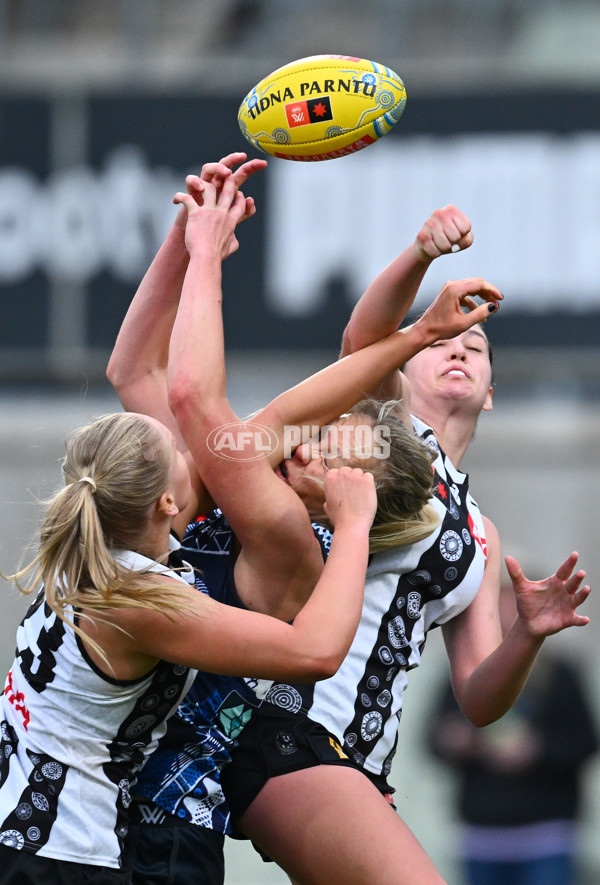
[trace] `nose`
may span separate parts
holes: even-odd
[[[305,442],[297,447],[292,458],[304,466],[308,464],[312,457],[311,450],[312,442]]]
[[[450,359],[454,360],[457,359],[464,361],[466,358],[467,353],[465,348],[460,341],[452,341],[452,345],[450,353]]]

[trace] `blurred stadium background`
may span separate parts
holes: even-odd
[[[271,70],[305,54],[332,53],[357,55],[386,63],[402,76],[408,91],[407,110],[394,132],[364,153],[319,165],[276,161],[247,188],[257,200],[258,214],[241,232],[241,249],[225,266],[225,316],[232,401],[244,413],[335,357],[346,317],[367,281],[405,246],[434,208],[453,202],[472,218],[476,244],[466,253],[436,262],[422,289],[425,304],[445,279],[480,274],[500,286],[507,300],[488,328],[495,349],[496,405],[483,419],[465,464],[481,507],[498,525],[506,549],[547,574],[573,549],[578,549],[593,589],[600,569],[596,503],[600,487],[600,219],[600,4],[595,0],[318,0],[0,0],[0,569],[13,569],[37,524],[36,502],[57,484],[63,442],[73,426],[119,406],[103,375],[112,343],[133,292],[173,217],[171,197],[186,173],[232,150],[249,150],[236,127],[237,108],[246,91]],[[399,809],[451,882],[460,885],[454,857],[452,778],[423,751],[422,735],[429,702],[447,668],[442,645],[434,634],[423,669],[413,674],[397,752],[411,760],[397,792]],[[552,640],[580,662],[600,712],[599,603],[594,597],[585,605],[593,624]],[[589,765],[579,885],[600,882],[600,766]],[[246,844],[229,844],[227,885],[288,881],[282,873],[260,862]],[[14,630],[25,604],[6,589],[2,634],[2,665],[11,663]]]

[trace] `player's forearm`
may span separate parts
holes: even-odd
[[[434,340],[419,324],[413,324],[330,365],[277,397],[252,420],[269,427],[279,436],[281,445],[270,457],[272,463],[279,463],[283,456],[284,427],[322,427],[350,409],[374,388],[390,373]]]
[[[159,375],[166,372],[169,342],[189,258],[184,239],[184,232],[179,226],[173,225],[139,286],[123,322],[107,367],[107,376],[127,409],[129,397],[135,398],[135,387],[138,380],[152,374]]]
[[[329,673],[323,675],[333,675],[342,663],[353,641],[361,616],[369,551],[369,536],[370,520],[361,524],[357,522],[335,528],[329,555],[322,574],[309,599],[294,620],[294,628],[300,632],[298,638],[304,647],[308,639],[311,654],[319,656],[320,650],[324,659],[329,659]],[[331,628],[335,622],[335,631]]]
[[[191,258],[182,289],[181,299],[170,339],[167,378],[170,405],[185,436],[186,431],[180,421],[180,416],[187,415],[187,419],[199,427],[202,420],[210,420],[219,403],[226,404],[226,382],[222,309],[222,265],[220,253],[207,242],[206,248],[198,249]]]
[[[341,355],[345,356],[393,333],[405,318],[413,303],[420,285],[431,262],[424,262],[416,257],[412,243],[380,273],[367,288],[356,305],[344,332]]]
[[[459,703],[466,716],[476,725],[481,727],[496,721],[512,707],[519,695],[527,679],[543,641],[541,638],[532,637],[516,622],[497,649],[491,654],[475,669],[458,694]]]

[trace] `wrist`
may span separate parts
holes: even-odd
[[[421,317],[410,325],[399,331],[405,334],[405,337],[410,344],[415,354],[426,348],[437,340],[437,339],[431,330],[428,330]]]
[[[534,624],[529,622],[519,614],[518,614],[514,621],[510,631],[515,637],[533,648],[537,652],[541,646],[547,634],[536,630]]]
[[[339,541],[342,533],[347,540],[352,539],[355,546],[364,541],[368,547],[369,534],[372,524],[372,516],[366,514],[362,516],[354,514],[339,515],[333,528],[334,538],[337,536]]]
[[[215,245],[209,242],[203,241],[196,244],[191,244],[188,250],[190,262],[192,262],[220,269],[223,261],[220,249]]]
[[[435,258],[415,247],[414,252],[414,261],[419,267],[423,265],[428,268]]]
[[[188,263],[190,257],[185,238],[185,229],[180,228],[176,221],[170,229],[164,242],[163,247],[167,250],[171,261],[183,262]]]

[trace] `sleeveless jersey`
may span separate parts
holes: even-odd
[[[413,417],[414,429],[436,453],[432,502],[440,518],[440,525],[430,536],[415,544],[374,554],[368,567],[363,608],[359,627],[349,653],[335,676],[314,684],[274,684],[265,700],[295,713],[306,714],[323,725],[343,742],[344,753],[374,775],[388,776],[396,747],[397,735],[408,671],[419,665],[429,630],[448,621],[466,608],[475,596],[483,576],[486,552],[483,522],[478,507],[468,491],[468,476],[458,471],[441,449],[430,427]]]
[[[158,739],[164,731],[166,718],[172,713],[194,678],[195,670],[161,661],[145,677],[123,682],[104,674],[91,660],[80,637],[49,608],[41,591],[17,630],[15,659],[7,678],[2,703],[0,758],[0,844],[55,859],[119,869],[123,846],[128,829],[127,817],[133,773],[156,746]],[[117,559],[133,568],[164,572],[164,567],[138,554],[122,550]],[[76,619],[77,613],[67,608],[67,617]],[[174,572],[167,572],[170,578],[185,580]]]
[[[230,761],[232,749],[272,682],[199,672],[189,692],[180,705],[157,749],[140,773],[134,794],[138,801],[141,818],[150,824],[161,820],[161,816],[147,801],[182,820],[231,835],[230,813],[221,787],[220,771]],[[208,517],[188,526],[182,542],[182,556],[197,572],[197,578],[211,597],[223,603],[244,608],[235,588],[234,575],[234,551],[235,537],[221,510],[216,510]],[[331,532],[313,524],[313,529],[325,555],[331,538]]]

